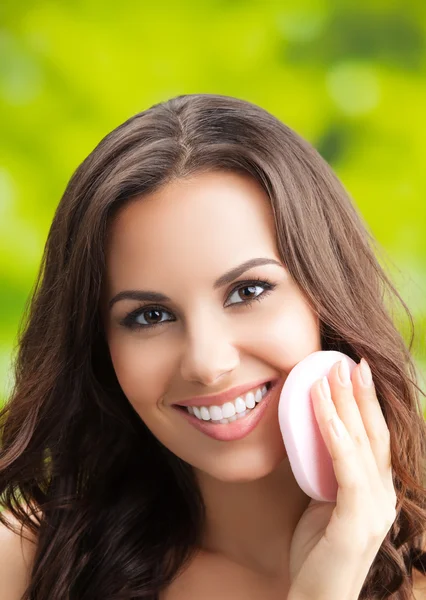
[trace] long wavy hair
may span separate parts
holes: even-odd
[[[190,465],[168,451],[152,434],[124,396],[114,372],[101,322],[100,305],[105,267],[105,242],[109,225],[117,210],[136,197],[142,198],[166,183],[198,172],[229,170],[251,174],[267,193],[273,209],[280,257],[320,320],[322,349],[342,351],[358,362],[363,355],[371,365],[377,393],[390,433],[395,488],[398,496],[397,516],[368,573],[360,599],[411,599],[413,567],[425,571],[425,554],[421,553],[426,529],[425,471],[426,432],[417,377],[412,355],[413,320],[407,307],[376,258],[375,242],[339,180],[319,153],[295,132],[265,110],[244,100],[219,95],[197,94],[176,97],[137,114],[108,134],[75,171],[54,214],[38,275],[21,321],[14,360],[14,386],[1,414],[0,502],[37,542],[31,576],[24,600],[81,600],[156,599],[194,555],[201,542],[205,515],[203,501]],[[396,301],[407,313],[411,330],[409,347],[393,322],[388,301]],[[7,527],[13,527],[3,514],[0,519]]]

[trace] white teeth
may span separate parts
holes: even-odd
[[[241,413],[245,411],[247,407],[243,399],[244,398],[238,397],[235,401],[235,405],[236,411],[237,413]]]
[[[230,402],[226,402],[222,407],[222,409],[219,408],[221,407],[215,407],[221,410],[223,418],[228,418],[234,416],[236,413],[236,409],[234,403]]]
[[[245,396],[241,396],[237,398],[232,402],[227,402],[221,406],[200,407],[194,406],[187,406],[188,413],[195,415],[198,419],[206,421],[210,420],[215,423],[228,423],[244,416],[251,410],[261,401],[268,391],[265,385],[255,391],[248,392]]]
[[[253,392],[249,392],[246,396],[245,400],[245,404],[247,408],[251,409],[254,408],[255,404],[255,396]],[[259,394],[259,399],[263,398],[262,397],[262,394],[260,390],[257,390],[256,395]]]
[[[224,418],[219,421],[217,421],[221,424],[226,424],[233,421],[237,420],[238,417],[235,415],[229,418]]]
[[[246,410],[242,412],[237,414],[236,417],[238,419],[239,419],[246,415],[245,414],[249,412],[250,411],[246,409]]]
[[[223,411],[217,406],[212,406],[209,408],[209,412],[212,420],[219,420],[223,418]]]
[[[210,412],[209,414],[209,409],[206,407],[202,406],[200,409],[202,419],[207,421],[211,419]]]

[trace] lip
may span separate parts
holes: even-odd
[[[279,379],[272,380],[269,378],[256,381],[251,383],[240,385],[219,394],[204,396],[198,396],[190,398],[181,402],[174,403],[173,406],[177,405],[180,406],[204,406],[206,407],[215,405],[220,406],[227,402],[235,400],[238,397],[271,381],[272,383],[271,388]]]
[[[276,396],[281,378],[271,382],[271,387],[260,403],[245,416],[230,423],[224,424],[214,424],[209,421],[200,420],[195,415],[191,415],[186,409],[179,409],[177,405],[173,405],[173,408],[184,418],[196,428],[211,438],[221,441],[232,441],[241,439],[245,437],[255,429],[265,412]]]

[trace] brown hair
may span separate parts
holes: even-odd
[[[193,554],[201,539],[205,509],[190,466],[171,453],[154,437],[130,405],[116,379],[101,324],[100,303],[105,262],[104,246],[108,225],[118,209],[127,202],[180,177],[207,170],[232,170],[251,174],[266,190],[274,212],[280,257],[320,318],[322,348],[340,350],[358,362],[363,355],[371,365],[380,403],[390,431],[395,488],[398,496],[397,516],[376,557],[359,598],[411,598],[413,566],[426,568],[420,548],[426,528],[425,483],[426,432],[413,360],[405,343],[395,326],[385,305],[388,299],[398,299],[413,322],[407,307],[378,263],[372,249],[374,242],[341,183],[316,150],[277,118],[249,102],[225,96],[197,94],[176,97],[132,117],[105,137],[74,173],[56,210],[45,248],[41,268],[19,333],[14,385],[9,401],[1,413],[0,493],[3,505],[38,538],[30,585],[24,598],[35,600],[156,598]]]

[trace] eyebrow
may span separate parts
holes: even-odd
[[[254,258],[248,260],[241,264],[229,270],[217,279],[214,284],[213,289],[217,289],[229,283],[230,283],[246,271],[254,267],[269,264],[274,264],[279,266],[285,268],[280,262],[274,259],[266,258]],[[120,300],[129,299],[133,300],[157,302],[163,302],[172,301],[169,297],[161,293],[145,290],[124,290],[115,295],[109,302],[108,305],[109,310],[111,310],[113,305]]]

